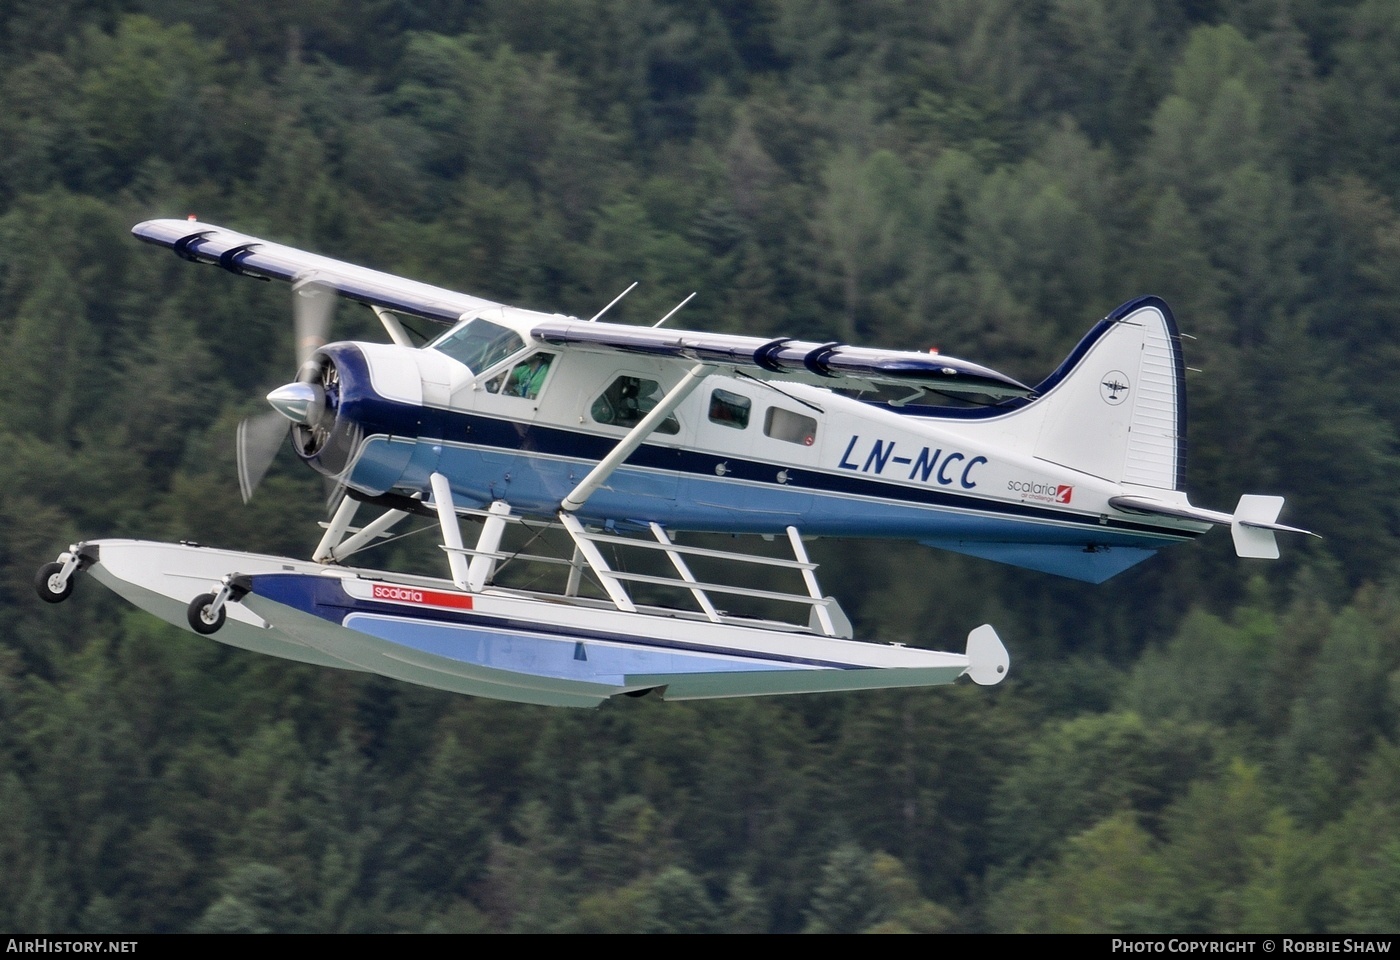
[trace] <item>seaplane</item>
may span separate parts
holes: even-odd
[[[587,320],[511,306],[350,264],[191,219],[160,219],[135,225],[133,235],[187,260],[246,277],[291,283],[298,352],[296,378],[267,395],[272,409],[239,425],[238,478],[245,501],[285,446],[335,486],[337,503],[309,559],[267,556],[192,544],[110,539],[76,542],[35,575],[40,598],[61,603],[82,572],[170,624],[244,649],[317,665],[365,671],[458,693],[535,704],[592,708],[618,695],[679,700],[938,685],[961,678],[992,686],[1007,676],[1010,655],[991,625],[975,627],[960,654],[857,639],[837,600],[822,591],[804,541],[819,537],[894,538],[1097,584],[1216,525],[1229,527],[1239,557],[1277,558],[1276,532],[1308,533],[1279,523],[1282,497],[1244,495],[1232,513],[1197,508],[1183,490],[1185,434],[1184,365],[1177,323],[1165,301],[1148,295],[1125,303],[1096,323],[1057,369],[1035,386],[942,353],[865,348],[833,342],[676,330],[665,325],[675,311],[647,327],[602,320],[615,301]],[[440,531],[445,578],[357,567],[349,561],[411,516]],[[331,312],[339,299],[361,304],[377,315],[389,342],[327,342]],[[501,574],[524,563],[542,565],[550,575],[519,584]],[[732,534],[722,547],[682,541],[707,534]],[[529,552],[545,532],[557,537],[558,550]],[[416,324],[438,332],[425,340],[409,332]],[[765,549],[726,546],[746,536]]]

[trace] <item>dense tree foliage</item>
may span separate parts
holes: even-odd
[[[503,931],[1394,930],[1400,923],[1400,528],[1395,499],[1400,228],[1400,7],[1388,0],[939,0],[509,0],[323,0],[294,4],[153,0],[10,0],[0,19],[0,490],[0,929],[36,931]],[[1135,294],[1164,295],[1190,335],[1190,488],[1197,503],[1226,508],[1246,489],[1289,496],[1290,519],[1324,533],[1271,565],[1236,560],[1220,534],[1092,588],[909,546],[814,544],[862,636],[943,647],[986,619],[1006,636],[1016,667],[1004,686],[682,705],[630,700],[585,714],[482,701],[245,654],[164,626],[86,583],[62,610],[41,609],[29,586],[34,568],[77,538],[142,535],[304,555],[323,500],[317,478],[282,465],[244,508],[232,472],[231,429],[285,373],[292,353],[285,291],[194,268],[130,240],[136,220],[187,214],[493,298],[586,315],[640,279],[618,318],[651,321],[694,288],[688,326],[946,349],[1035,383],[1100,315]],[[372,319],[343,309],[338,332],[373,336]],[[386,565],[424,562],[408,541],[376,558]]]

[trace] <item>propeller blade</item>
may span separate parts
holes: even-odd
[[[294,327],[298,367],[303,366],[319,348],[327,343],[336,304],[336,296],[333,290],[311,280],[303,280],[293,286]]]
[[[291,426],[285,417],[274,410],[257,416],[244,419],[238,426],[236,447],[239,484],[243,502],[247,503],[285,441]]]
[[[348,466],[335,476],[325,478],[325,487],[327,491],[326,507],[328,516],[333,514],[347,493],[347,479],[352,467]],[[363,432],[359,425],[355,423],[342,439],[350,451],[357,448],[362,437]]]
[[[291,422],[313,425],[324,411],[325,400],[323,387],[319,383],[322,374],[319,365],[309,365],[314,353],[327,343],[337,298],[333,290],[308,277],[293,285],[294,336],[299,370],[296,382],[280,387],[267,396],[275,410],[241,421],[237,429],[236,447],[239,487],[244,504],[248,502],[287,438]]]

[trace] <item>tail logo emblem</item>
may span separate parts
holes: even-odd
[[[1130,387],[1126,374],[1117,370],[1109,372],[1101,383],[1101,395],[1105,402],[1111,405],[1121,404],[1127,397]]]

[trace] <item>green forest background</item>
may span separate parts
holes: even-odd
[[[16,931],[1400,931],[1400,613],[1395,486],[1400,405],[1400,4],[1390,0],[475,0],[249,0],[3,0],[0,34],[0,929]],[[292,368],[288,291],[185,264],[128,236],[137,220],[186,215],[519,305],[589,315],[636,279],[616,318],[648,323],[694,289],[684,326],[950,352],[1037,383],[1108,310],[1139,293],[1165,296],[1188,335],[1189,486],[1196,504],[1229,510],[1242,491],[1287,495],[1285,518],[1326,538],[1287,538],[1280,562],[1238,561],[1220,531],[1094,588],[912,546],[817,542],[813,552],[863,637],[958,650],[972,625],[994,622],[1014,657],[1004,685],[691,704],[631,700],[584,713],[489,702],[247,654],[159,623],[86,580],[61,609],[34,598],[33,571],[76,539],[137,535],[307,556],[325,508],[319,478],[284,458],[247,508],[238,501],[232,430]],[[368,311],[343,309],[338,335],[376,336]]]

